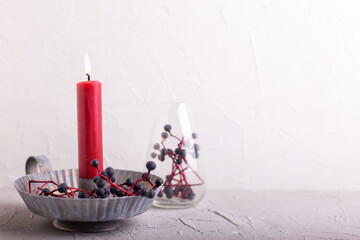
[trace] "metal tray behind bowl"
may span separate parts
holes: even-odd
[[[132,217],[143,213],[149,209],[153,202],[154,198],[138,196],[128,196],[117,198],[95,199],[82,199],[78,198],[70,199],[36,195],[36,188],[43,184],[32,184],[32,194],[29,193],[29,180],[51,180],[57,183],[65,183],[69,186],[78,187],[79,183],[78,170],[74,169],[58,170],[52,171],[51,166],[48,160],[45,156],[39,156],[37,157],[29,157],[27,161],[26,168],[26,173],[32,173],[17,179],[14,184],[16,189],[19,193],[29,210],[38,215],[49,218],[54,220],[53,225],[60,229],[70,231],[95,232],[112,230],[118,227],[121,222],[120,220]],[[141,178],[142,172],[139,172],[115,169],[115,176],[118,184],[123,182],[130,177],[136,179]],[[153,183],[158,177],[154,175],[150,175],[150,179]],[[56,187],[51,184],[47,185],[51,190]],[[150,188],[150,184],[144,182],[144,186]],[[39,168],[41,173],[34,173]],[[160,187],[154,193],[158,194]]]

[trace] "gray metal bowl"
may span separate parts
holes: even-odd
[[[32,194],[29,193],[29,180],[52,180],[57,183],[61,183],[65,182],[69,186],[78,187],[79,183],[78,170],[75,169],[48,171],[51,167],[45,156],[31,157],[27,160],[26,171],[31,172],[37,171],[37,163],[39,166],[41,173],[35,173],[27,175],[17,179],[14,184],[16,188],[29,210],[36,214],[52,219],[63,221],[80,222],[105,222],[129,218],[143,213],[149,209],[153,202],[154,198],[151,199],[147,197],[137,196],[127,196],[119,198],[95,199],[82,199],[76,198],[72,199],[35,195],[36,188],[43,184],[32,184]],[[136,179],[141,178],[142,172],[129,171],[125,170],[115,170],[115,176],[118,183],[123,183],[129,177]],[[150,175],[150,179],[153,183],[158,177],[154,175]],[[47,184],[50,190],[55,189],[55,185]],[[144,186],[150,188],[150,184],[146,182]],[[158,194],[160,188],[158,188],[155,193]]]

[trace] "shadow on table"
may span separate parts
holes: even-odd
[[[11,204],[9,203],[0,205],[0,238],[3,239],[7,237],[10,238],[14,238],[16,235],[16,239],[33,239],[51,238],[51,236],[62,237],[70,237],[70,236],[74,237],[75,233],[71,232],[62,231],[54,227],[51,220],[34,214],[27,209],[25,205],[17,204]],[[119,221],[119,223],[114,231],[126,232],[130,227],[134,226],[135,222],[131,219],[126,219],[128,220]],[[99,233],[92,233],[99,237],[106,235],[111,232],[101,232]],[[83,233],[76,233],[77,237]]]

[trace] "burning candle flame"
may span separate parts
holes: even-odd
[[[88,80],[90,80],[91,71],[90,62],[88,54],[85,54],[85,70],[87,77],[88,75]]]

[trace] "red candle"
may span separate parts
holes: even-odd
[[[103,169],[103,157],[102,134],[102,112],[101,83],[98,81],[90,81],[90,66],[87,54],[85,60],[86,70],[86,74],[88,77],[88,81],[80,82],[77,85],[77,108],[78,130],[78,156],[79,178],[91,179],[98,174],[96,169],[91,166],[91,161],[96,158],[99,162],[99,168],[101,172]]]

